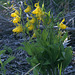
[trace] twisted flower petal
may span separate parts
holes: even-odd
[[[31,11],[31,8],[28,4],[28,7],[23,11],[27,13]]]

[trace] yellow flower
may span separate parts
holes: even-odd
[[[32,10],[32,14],[37,14],[41,11],[40,7],[37,7],[33,12]]]
[[[36,3],[33,5],[37,8],[31,12],[33,13],[31,14],[35,14],[35,16],[36,16],[38,20],[42,20],[42,18],[45,14],[42,10],[39,5],[39,1],[38,3]]]
[[[13,23],[17,23],[20,22],[20,17],[17,17],[13,19]]]
[[[28,7],[23,11],[27,13],[31,11],[31,8],[28,4]]]
[[[15,14],[19,15],[19,13],[16,9],[15,12]]]
[[[14,17],[19,16],[15,13],[11,13],[11,17]]]
[[[66,29],[68,27],[64,24],[63,23],[65,20],[65,18],[64,18],[59,25],[60,28],[62,29]]]
[[[35,23],[35,18],[33,17],[30,21],[30,23],[33,23],[31,24]]]
[[[33,5],[37,8],[33,11],[32,10],[32,14],[39,14],[39,16],[42,12],[41,9],[39,5],[39,1],[38,3],[36,3]]]
[[[28,28],[29,31],[33,30],[34,28],[33,24],[32,26],[31,24]]]
[[[11,31],[18,33],[19,33],[23,31],[23,30],[22,26],[18,26]]]
[[[67,27],[65,24],[61,23],[59,25],[61,29],[66,29]]]
[[[37,18],[38,17],[41,21],[41,17],[45,14],[44,13],[40,7],[39,5],[39,1],[38,3],[36,3],[33,5],[37,8],[31,12],[33,13],[31,14],[35,14]]]
[[[32,37],[32,38],[36,38],[36,34],[34,33]]]
[[[31,12],[34,14],[38,14],[40,10],[39,3],[40,2],[36,3],[33,5],[37,8],[33,11]]]

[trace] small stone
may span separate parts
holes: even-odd
[[[2,62],[4,62],[4,59],[1,59]]]
[[[0,44],[4,43],[3,42],[3,40],[0,40]]]
[[[20,46],[21,45],[20,42],[15,42],[16,47],[17,46]]]

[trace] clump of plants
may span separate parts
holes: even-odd
[[[22,43],[23,46],[21,46],[17,49],[22,49],[26,51],[30,57],[27,57],[28,64],[29,62],[33,68],[34,67],[35,66],[36,66],[33,70],[33,74],[36,75],[40,75],[38,74],[45,75],[59,75],[57,74],[61,75],[64,70],[68,65],[71,61],[72,57],[72,48],[69,46],[65,48],[64,47],[63,43],[64,41],[68,36],[68,35],[67,31],[64,32],[62,31],[68,27],[63,23],[65,20],[65,18],[62,18],[64,19],[60,22],[57,22],[57,19],[59,18],[53,18],[52,14],[51,14],[49,10],[49,12],[45,12],[44,6],[44,2],[42,5],[42,7],[39,6],[39,2],[34,4],[35,10],[32,10],[31,6],[27,4],[26,3],[25,1],[25,6],[28,7],[24,10],[22,10],[20,6],[19,10],[15,9],[13,5],[11,6],[12,10],[14,10],[13,14],[12,12],[10,16],[14,18],[10,21],[12,21],[16,27],[12,30],[14,33],[18,33],[18,35],[21,31],[23,33],[23,37],[26,37],[25,33],[27,33],[30,38],[29,41],[27,39],[23,42]],[[54,26],[58,26],[57,30],[56,28],[55,30]],[[41,25],[43,29],[43,30],[40,29]],[[26,16],[26,18],[24,21],[24,16]],[[31,30],[32,34],[32,35],[29,33]],[[21,14],[23,13],[27,14],[25,15]],[[37,66],[36,65],[37,65],[39,66]]]

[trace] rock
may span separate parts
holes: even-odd
[[[20,42],[15,42],[16,47],[17,46],[20,46],[21,45]]]
[[[1,59],[2,62],[4,62],[4,59]]]
[[[4,43],[3,42],[3,40],[0,40],[0,44]]]

